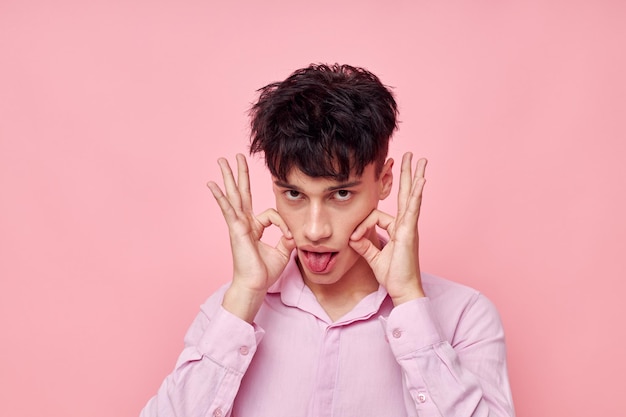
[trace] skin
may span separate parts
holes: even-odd
[[[395,306],[423,296],[418,257],[418,234],[417,227],[423,189],[426,159],[419,159],[413,173],[411,153],[406,153],[402,159],[398,197],[398,210],[395,217],[378,210],[378,202],[391,194],[393,159],[387,160],[380,174],[376,177],[373,163],[367,166],[361,177],[351,176],[345,183],[323,178],[311,178],[296,169],[289,173],[285,182],[273,178],[276,207],[255,215],[253,211],[247,162],[242,154],[237,155],[237,180],[225,158],[218,159],[224,183],[224,191],[214,182],[207,183],[222,212],[228,226],[233,257],[233,281],[224,296],[223,307],[240,318],[252,323],[270,286],[276,281],[289,261],[292,252],[296,249],[303,278],[331,319],[336,320],[349,311],[366,295],[377,290],[379,283],[386,289]],[[314,271],[306,260],[309,252],[333,252],[333,259],[327,268],[320,272]],[[260,240],[264,230],[272,225],[280,228],[282,235],[274,247]],[[390,237],[384,248],[379,241],[375,226],[385,230]]]

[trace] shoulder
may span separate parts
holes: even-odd
[[[482,294],[477,290],[468,286],[431,274],[422,273],[422,284],[427,297],[434,301],[447,302],[453,300],[464,303],[468,303],[477,298]]]
[[[494,304],[481,292],[468,286],[430,274],[422,274],[422,282],[426,295],[430,300],[431,306],[440,326],[450,341],[464,329],[470,328],[499,333],[502,327],[498,312]]]
[[[478,290],[466,285],[444,278],[432,274],[422,273],[422,284],[427,297],[428,297],[432,300],[437,300],[448,301],[453,299],[459,302],[464,302],[471,303],[480,299],[489,302],[486,296]]]

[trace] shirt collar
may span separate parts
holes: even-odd
[[[275,284],[269,288],[268,293],[276,294],[280,294],[281,300],[286,306],[293,307],[309,313],[330,324],[331,321],[327,314],[318,302],[312,291],[306,286],[304,282],[296,261],[296,251],[294,251],[285,269]],[[349,312],[337,321],[332,324],[333,326],[344,325],[360,320],[365,320],[380,311],[383,303],[388,297],[386,290],[380,284],[378,290],[366,296]]]

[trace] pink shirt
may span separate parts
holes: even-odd
[[[441,416],[446,417],[515,416],[507,374],[504,337],[500,319],[492,303],[475,290],[440,278],[423,274],[423,287],[428,297],[394,307],[383,288],[367,296],[350,313],[333,323],[304,282],[293,259],[269,292],[252,326],[220,307],[226,286],[209,298],[192,324],[185,338],[185,347],[178,360],[175,368],[143,410],[140,416],[179,417],[233,416],[238,417],[322,417]]]

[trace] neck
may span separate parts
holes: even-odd
[[[358,260],[354,264],[340,279],[333,283],[323,284],[313,282],[306,277],[306,273],[300,268],[304,282],[314,294],[318,302],[327,313],[333,322],[339,319],[349,312],[364,298],[368,295],[378,290],[379,284],[372,269],[364,258],[358,256]],[[368,237],[370,241],[374,243],[378,249],[382,248],[383,244],[375,230],[371,230]]]
[[[365,260],[362,257],[352,268],[349,273],[345,275],[337,282],[330,284],[318,284],[311,282],[303,275],[304,282],[309,287],[316,297],[318,302],[327,313],[332,321],[336,321],[352,310],[360,301],[368,295],[378,290],[379,284],[373,272]]]

